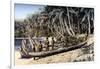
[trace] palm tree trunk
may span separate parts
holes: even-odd
[[[89,13],[87,17],[88,19],[88,36],[91,32],[90,27],[90,18]]]
[[[72,28],[70,21],[69,10],[67,7],[67,13],[69,26],[70,30],[73,35],[75,35],[75,34]]]

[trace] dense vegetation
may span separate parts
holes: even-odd
[[[41,13],[32,14],[32,15],[27,17],[25,20],[21,21],[15,20],[15,37],[27,37],[28,35],[32,37],[35,36],[41,37],[42,36],[53,36],[57,38],[57,39],[66,38],[64,37],[68,36],[72,37],[77,35],[78,34],[85,34],[90,35],[88,34],[93,34],[94,30],[94,9],[92,8],[75,7],[71,7],[57,6],[45,6],[43,11],[39,12]]]

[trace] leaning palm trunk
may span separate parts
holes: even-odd
[[[90,28],[90,19],[89,12],[87,16],[88,20],[88,35],[91,33]]]
[[[63,18],[63,16],[62,18],[63,14],[63,10],[61,13],[60,11],[59,18],[60,27],[62,27],[60,29],[63,34],[65,29],[64,27]]]
[[[71,33],[69,28],[68,27],[67,22],[66,24],[66,19],[64,17],[64,21],[66,28],[66,33],[67,31],[69,35],[72,36],[74,34]]]
[[[28,36],[29,42],[33,51],[36,51],[34,50],[35,46],[35,43],[32,39],[32,37]]]
[[[22,40],[22,44],[20,49],[20,53],[22,58],[29,58],[30,56],[29,57],[28,47],[27,49],[25,40]]]
[[[73,35],[75,35],[75,34],[72,28],[70,21],[69,13],[69,9],[67,7],[67,13],[69,26],[70,30]]]

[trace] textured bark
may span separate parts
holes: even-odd
[[[20,53],[22,58],[24,58],[25,56],[25,58],[29,57],[29,53],[27,47],[26,49],[26,44],[25,40],[22,40],[22,45],[20,49]]]
[[[64,19],[64,22],[66,27],[66,31],[71,37],[72,35],[72,33],[70,31],[66,22],[66,19]]]
[[[90,28],[90,18],[89,13],[87,17],[88,19],[88,34],[90,34],[91,33]]]
[[[69,9],[67,7],[67,12],[68,20],[70,31],[71,31],[74,36],[75,34],[72,28],[70,20]]]

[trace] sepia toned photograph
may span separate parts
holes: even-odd
[[[94,8],[88,7],[84,7],[78,6],[80,7],[69,6],[65,6],[49,5],[31,4],[27,4],[15,3],[14,6],[14,61],[15,65],[25,65],[42,64],[46,64],[61,63],[80,62],[87,62],[94,61],[94,55],[95,57],[94,50]]]

